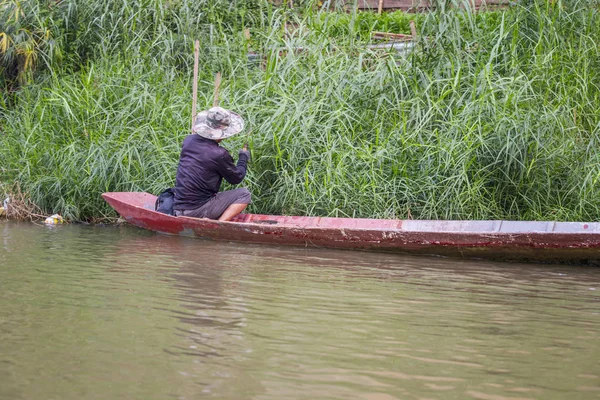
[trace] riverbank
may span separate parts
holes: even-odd
[[[599,12],[587,2],[576,2],[560,7],[542,1],[491,13],[471,14],[469,10],[442,10],[429,14],[378,17],[372,14],[291,13],[256,2],[257,7],[200,9],[202,5],[185,1],[177,5],[134,6],[104,1],[78,7],[78,29],[57,24],[50,27],[63,61],[43,46],[37,75],[1,96],[0,181],[7,192],[17,183],[44,215],[58,213],[73,221],[116,217],[99,195],[109,191],[145,191],[157,193],[173,184],[181,142],[187,134],[191,112],[192,40],[201,39],[199,109],[211,106],[214,72],[222,71],[221,105],[241,112],[252,133],[223,143],[235,155],[245,140],[249,140],[253,158],[245,184],[254,194],[252,213],[394,218],[600,221],[600,50]],[[370,30],[410,33],[405,22],[416,19],[420,39],[412,52],[400,56],[394,51],[367,49]],[[263,55],[257,63],[248,60],[249,52]]]

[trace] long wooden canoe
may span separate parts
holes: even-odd
[[[163,233],[225,241],[318,247],[418,254],[509,261],[600,265],[600,223],[531,221],[525,222],[493,220],[489,221],[397,220],[263,215],[255,214],[241,214],[232,222],[171,216],[154,211],[156,196],[142,192],[114,192],[102,194],[103,198],[129,223],[142,228]]]

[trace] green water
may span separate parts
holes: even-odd
[[[380,400],[403,399],[600,399],[600,268],[592,268],[492,263],[291,248],[230,244],[159,235],[130,227],[46,226],[0,222],[0,399],[357,399]]]

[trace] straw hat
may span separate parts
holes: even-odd
[[[193,126],[193,132],[198,134],[203,137],[215,140],[227,138],[239,133],[244,129],[244,122],[241,116],[235,113],[220,107],[213,107],[208,110],[200,112],[196,117]]]

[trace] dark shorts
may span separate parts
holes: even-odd
[[[175,215],[198,218],[218,219],[229,206],[233,204],[251,204],[251,194],[247,188],[238,188],[236,189],[220,192],[215,195],[206,203],[197,209],[187,210],[175,210]]]

